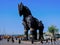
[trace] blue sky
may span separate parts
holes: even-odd
[[[44,28],[45,26],[44,31],[45,33],[48,29],[48,26],[54,25],[58,27],[56,28],[58,28],[60,32],[60,0],[0,0],[0,34],[24,34],[24,29],[22,24],[22,20],[23,18],[19,16],[18,9],[18,3],[22,2],[24,5],[28,6],[31,11],[33,16],[37,18],[38,20],[42,20],[44,24]]]

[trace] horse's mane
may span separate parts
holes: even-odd
[[[28,15],[32,15],[30,9],[26,6],[24,6],[24,12],[25,10]]]

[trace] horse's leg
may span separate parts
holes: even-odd
[[[41,42],[42,43],[43,43],[42,40],[43,42],[44,37],[43,39],[43,30],[40,30],[39,28],[39,39]]]
[[[39,29],[39,41],[41,38],[41,33]]]
[[[39,41],[42,37],[43,39],[43,31],[41,30],[39,30]]]
[[[35,39],[33,40],[37,40],[37,30],[36,30],[32,28],[30,28],[31,37],[32,37]]]
[[[32,28],[30,28],[30,37],[33,38],[34,36],[34,29]]]
[[[30,36],[32,44],[33,44],[34,40],[34,34],[35,30],[32,28],[30,28]]]
[[[28,40],[28,30],[24,29],[24,34],[25,40]]]
[[[34,33],[34,39],[37,40],[37,30],[35,30]]]
[[[28,40],[28,27],[25,21],[22,22],[24,23],[22,23],[24,27],[24,40]]]

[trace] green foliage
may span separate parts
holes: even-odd
[[[53,34],[53,33],[58,32],[58,28],[55,27],[57,26],[51,25],[52,26],[48,27],[48,32],[49,32]]]
[[[59,32],[58,31],[58,27],[57,29],[56,26],[52,25],[49,27],[48,28],[48,32],[52,33],[53,37],[54,39],[55,37],[55,33]]]

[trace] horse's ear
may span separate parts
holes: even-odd
[[[22,1],[20,4],[23,5]]]
[[[21,1],[20,5],[24,6],[22,2]]]

